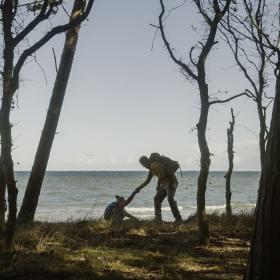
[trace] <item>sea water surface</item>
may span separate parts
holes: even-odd
[[[123,196],[127,198],[137,186],[138,186],[145,180],[148,173],[139,171],[47,171],[42,188],[38,206],[35,217],[36,220],[45,221],[61,221],[83,219],[94,219],[102,217],[106,206],[115,199],[116,194]],[[258,184],[260,172],[234,172],[232,178],[232,206],[234,212],[245,211],[252,211],[256,201],[257,195]],[[176,198],[180,212],[185,219],[196,211],[197,171],[184,171],[181,176],[178,171],[177,175],[179,183],[176,194]],[[224,171],[218,171],[216,172],[210,172],[209,177],[206,195],[207,213],[215,211],[221,212],[225,210],[225,186]],[[154,217],[153,198],[156,191],[156,179],[153,179],[151,183],[135,196],[134,200],[126,208],[128,212],[142,219],[151,219]],[[19,191],[18,198],[18,206],[20,207],[28,178],[29,172],[18,171],[16,177]],[[166,199],[162,206],[163,219],[169,221],[174,220]]]

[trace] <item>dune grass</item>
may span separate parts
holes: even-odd
[[[242,279],[247,258],[252,221],[251,215],[240,215],[229,218],[223,215],[209,215],[211,234],[210,246],[205,247],[199,246],[197,239],[197,229],[195,217],[182,224],[166,223],[158,225],[150,221],[132,222],[126,221],[122,224],[117,226],[110,225],[102,221],[82,221],[62,223],[41,223],[37,222],[27,227],[18,229],[15,241],[15,248],[13,252],[5,252],[1,249],[0,258],[0,279],[115,279]]]

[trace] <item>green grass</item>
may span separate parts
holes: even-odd
[[[15,241],[15,248],[13,252],[0,252],[0,279],[212,279],[242,279],[243,274],[247,259],[252,220],[251,216],[241,215],[229,218],[225,216],[209,215],[211,235],[210,245],[206,247],[199,246],[197,235],[197,229],[196,222],[194,217],[184,224],[178,225],[171,223],[166,223],[158,225],[148,221],[135,222],[131,223],[128,221],[118,226],[113,226],[101,221],[87,221],[60,223],[35,223],[31,226],[18,230]]]

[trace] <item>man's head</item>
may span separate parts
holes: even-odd
[[[150,164],[151,164],[147,156],[141,156],[139,160],[139,163],[144,167],[148,169],[150,168]]]

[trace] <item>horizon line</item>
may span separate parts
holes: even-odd
[[[148,170],[46,170],[46,172],[148,172]],[[261,170],[233,170],[233,172],[261,172]],[[227,172],[227,170],[209,170],[209,174],[211,172]],[[198,172],[201,170],[180,170],[183,172]],[[31,172],[31,170],[14,170],[14,172]],[[178,174],[181,172],[179,171],[175,172]]]

